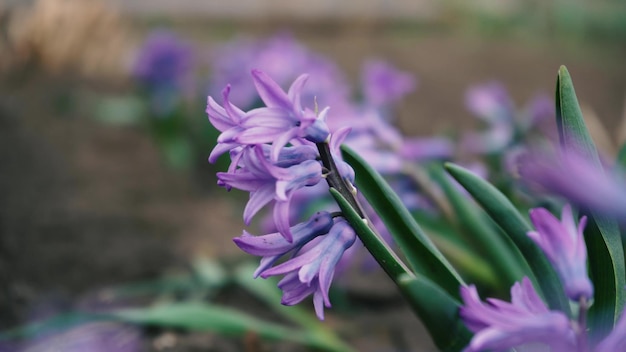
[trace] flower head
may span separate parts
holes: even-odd
[[[529,279],[525,277],[521,283],[516,283],[511,289],[511,303],[496,299],[489,299],[484,304],[480,299],[475,286],[461,287],[461,296],[464,304],[460,309],[460,314],[466,325],[475,334],[466,350],[467,352],[490,350],[506,350],[510,348],[539,343],[549,346],[553,352],[575,351],[575,334],[566,315],[561,312],[549,310],[536,293]]]
[[[207,112],[212,123],[222,132],[218,138],[218,143],[211,156],[213,161],[222,152],[238,145],[251,145],[272,143],[271,160],[276,161],[281,149],[295,139],[306,140],[316,143],[325,141],[329,136],[330,132],[325,122],[325,117],[328,110],[324,109],[317,116],[313,110],[302,107],[300,99],[303,87],[307,79],[307,75],[302,75],[296,79],[287,92],[283,91],[278,84],[262,71],[253,70],[252,75],[258,94],[266,106],[248,111],[244,113],[230,103],[229,98],[230,89],[228,86],[223,93],[224,106],[222,107],[215,103],[211,97],[208,98]]]
[[[564,286],[565,292],[570,299],[577,301],[582,297],[588,300],[593,297],[593,287],[587,273],[587,256],[586,247],[583,236],[583,231],[587,219],[583,215],[577,227],[572,214],[572,208],[568,205],[564,205],[560,221],[545,208],[535,208],[530,210],[530,218],[536,230],[528,232],[528,236],[541,248],[558,273]]]

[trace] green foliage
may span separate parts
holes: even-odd
[[[610,331],[623,309],[626,298],[624,288],[626,284],[624,260],[624,255],[619,228],[615,220],[591,211],[589,225],[585,234],[589,260],[590,274],[595,290],[594,303],[589,312],[589,321],[591,328],[592,339],[598,339]],[[599,171],[604,172],[594,143],[585,124],[584,119],[576,95],[571,77],[565,66],[561,66],[558,75],[555,98],[556,102],[557,123],[562,150],[579,154],[595,164]]]

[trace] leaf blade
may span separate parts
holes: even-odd
[[[344,158],[353,168],[357,176],[356,181],[357,188],[360,190],[379,216],[408,260],[412,268],[417,273],[425,276],[436,282],[447,292],[454,297],[459,298],[459,286],[464,284],[463,280],[453,267],[424,233],[396,194],[378,172],[372,168],[355,152],[344,145],[342,149]]]

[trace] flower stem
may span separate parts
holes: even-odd
[[[317,145],[324,168],[330,170],[326,177],[331,193],[344,213],[344,217],[355,231],[367,249],[382,268],[398,286],[402,275],[415,276],[396,254],[373,228],[363,209],[356,198],[355,188],[341,176],[334,160],[331,154],[327,143],[317,143]]]

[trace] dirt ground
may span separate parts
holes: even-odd
[[[194,256],[201,255],[228,260],[242,256],[230,240],[242,231],[241,204],[226,197],[225,192],[206,186],[215,182],[214,170],[202,166],[191,175],[172,170],[165,165],[152,141],[141,129],[104,125],[90,117],[90,96],[127,90],[124,84],[88,81],[64,75],[25,70],[4,74],[0,83],[0,330],[37,317],[75,307],[81,298],[104,287],[157,277],[170,270],[185,268]],[[588,43],[582,46],[571,42],[502,36],[483,37],[457,32],[389,28],[309,27],[294,27],[295,36],[313,48],[335,59],[351,78],[356,80],[362,59],[369,57],[384,58],[419,77],[419,89],[400,105],[398,125],[409,135],[426,135],[434,132],[471,126],[475,123],[463,106],[463,92],[470,84],[497,79],[507,86],[519,105],[539,91],[552,93],[559,64],[566,64],[573,77],[580,100],[614,132],[622,119],[626,89],[626,51],[614,45]],[[347,342],[359,351],[430,351],[434,348],[422,328],[381,274],[367,280],[352,277],[350,285],[361,290],[354,298],[359,309],[350,314],[327,311],[329,324],[338,326]],[[242,346],[236,339],[224,338],[217,342],[212,334],[192,335],[178,339],[179,344],[162,350],[173,351],[213,350],[218,351],[241,350]],[[233,32],[192,23],[176,29],[210,48]],[[238,28],[243,33],[258,36],[275,32],[278,26]],[[264,350],[300,350],[296,345],[267,343]],[[81,103],[74,107],[63,106],[69,96]],[[146,350],[158,349],[148,338]]]

